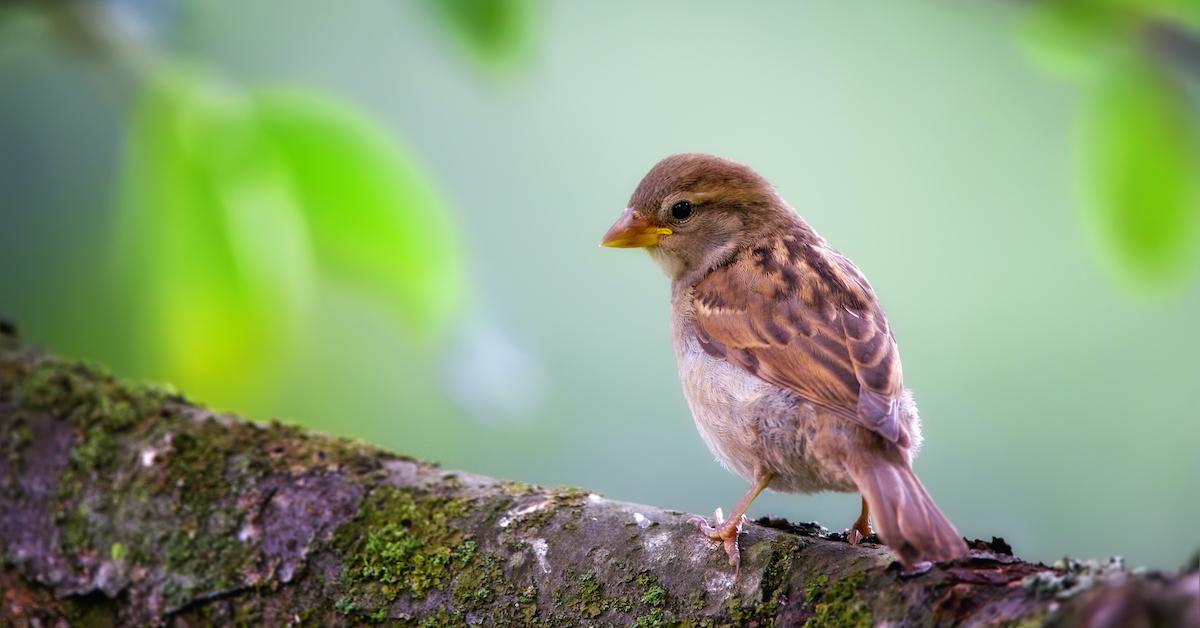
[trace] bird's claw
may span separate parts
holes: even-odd
[[[857,545],[874,533],[868,521],[860,518],[852,527],[845,532],[848,543],[852,545]]]
[[[738,534],[737,533],[725,539],[723,543],[724,549],[729,559],[729,564],[735,567],[735,578],[740,572],[740,549],[738,543]]]
[[[699,530],[708,538],[713,541],[723,541],[725,537],[724,530],[724,517],[721,509],[717,508],[714,513],[714,521],[715,525],[709,525],[707,518],[697,515],[690,517],[689,521],[698,527]]]
[[[710,540],[720,542],[729,558],[729,564],[740,572],[740,549],[738,543],[738,538],[746,518],[743,514],[735,521],[725,522],[722,511],[719,507],[714,514],[715,526],[709,524],[705,517],[695,516],[691,517],[689,521],[697,526],[701,533]]]
[[[709,524],[704,516],[694,515],[689,518],[689,522],[694,525],[707,537],[716,541],[717,528]],[[720,511],[718,510],[718,515],[715,519],[716,526],[720,526],[721,522],[719,515]]]

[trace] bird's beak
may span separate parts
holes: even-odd
[[[657,246],[662,236],[669,235],[673,232],[668,228],[656,226],[638,212],[630,208],[624,211],[621,216],[612,226],[603,237],[601,241],[602,246],[621,248],[632,248]]]

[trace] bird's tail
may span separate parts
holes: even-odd
[[[898,555],[902,563],[910,566],[923,560],[938,561],[950,560],[965,555],[967,551],[965,543],[951,522],[945,517],[906,461],[890,456],[873,458],[858,465],[853,474],[869,506],[878,534]]]

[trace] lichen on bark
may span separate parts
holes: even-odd
[[[562,625],[710,626],[745,625],[859,626],[880,623],[926,625],[1082,622],[1100,612],[1179,625],[1198,623],[1196,566],[1178,574],[1135,573],[1113,564],[1066,563],[1053,568],[1017,561],[1003,543],[976,542],[971,558],[912,574],[902,573],[885,547],[867,543],[854,547],[814,526],[767,520],[746,527],[740,573],[677,512],[615,501],[574,488],[547,488],[446,470],[351,441],[307,433],[275,422],[260,425],[199,407],[169,389],[129,385],[92,366],[62,361],[0,332],[0,623],[67,621],[76,625],[153,624],[177,620],[205,623],[557,626]]]

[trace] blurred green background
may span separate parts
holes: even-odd
[[[1198,545],[1200,514],[1200,292],[1197,288],[1198,12],[1190,2],[939,3],[926,0],[764,3],[747,13],[728,3],[556,2],[464,0],[227,3],[112,1],[95,3],[24,2],[0,8],[0,313],[17,321],[25,336],[64,354],[95,360],[124,375],[171,383],[199,401],[264,420],[273,417],[486,474],[545,484],[585,486],[612,497],[702,513],[734,504],[745,485],[714,463],[693,428],[677,379],[667,328],[668,283],[644,254],[595,246],[642,175],[658,158],[680,151],[713,152],[748,163],[770,179],[813,226],[868,273],[889,314],[927,427],[918,471],[948,515],[967,536],[1003,535],[1028,559],[1121,554],[1134,563],[1173,569]],[[857,495],[765,495],[752,510],[841,528],[857,515]]]

